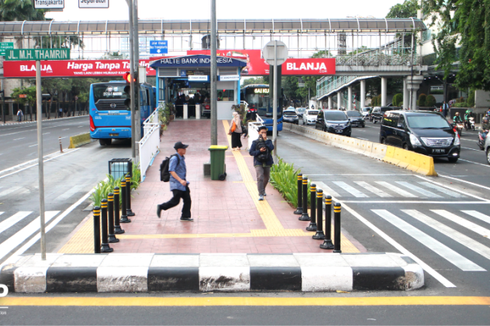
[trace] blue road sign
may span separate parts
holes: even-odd
[[[150,40],[150,54],[167,54],[168,52],[168,41],[166,40]]]

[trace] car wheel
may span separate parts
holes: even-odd
[[[365,124],[363,122],[362,127],[363,128],[365,128]]]
[[[404,143],[402,147],[404,148],[402,149],[409,150],[408,144],[406,143]]]
[[[380,141],[381,144],[386,144],[386,139],[385,138],[381,138]]]
[[[458,157],[448,157],[448,161],[451,163],[456,163],[458,161]],[[488,154],[487,156],[487,161],[488,159]]]
[[[376,124],[377,122],[377,120],[374,120],[373,123]]]

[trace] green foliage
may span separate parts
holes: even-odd
[[[426,106],[426,94],[422,93],[421,93],[418,98],[418,105],[424,107],[422,106]]]
[[[425,105],[428,107],[433,107],[435,105],[436,101],[435,97],[432,95],[427,95],[426,98]]]
[[[93,202],[93,206],[100,206],[102,199],[107,199],[109,193],[114,193],[114,188],[118,186],[121,190],[121,182],[124,176],[118,177],[120,178],[115,178],[111,175],[107,174],[107,180],[100,181],[94,189],[94,191],[89,199]],[[135,190],[139,187],[141,180],[141,173],[139,168],[139,164],[135,164],[137,165],[133,165],[132,171],[131,186],[131,190]]]
[[[36,21],[45,20],[44,14],[47,10],[42,9],[38,10],[34,9],[33,2],[32,0],[0,0],[0,21]]]
[[[272,186],[280,192],[285,200],[293,206],[297,208],[297,176],[300,171],[294,168],[295,165],[284,162],[280,157],[278,163],[273,165],[271,168],[270,178]]]
[[[391,7],[389,12],[386,17],[387,18],[404,18],[417,17],[417,11],[418,7],[417,0],[406,0],[401,4],[397,4]]]
[[[398,93],[394,95],[393,100],[393,105],[398,107],[403,101],[403,95],[402,93]]]
[[[378,95],[373,97],[371,102],[371,106],[380,106],[381,104],[381,95]]]
[[[14,100],[16,102],[22,105],[29,104],[32,106],[36,103],[36,86],[29,86],[31,87],[23,88],[16,88],[12,90],[11,96]],[[20,98],[19,96],[20,94],[24,94],[28,96],[25,98]]]
[[[245,79],[241,85],[242,86],[248,85],[251,84],[268,84],[268,82],[265,82],[264,78],[262,77],[258,77],[254,78],[249,78]]]
[[[470,90],[466,103],[468,107],[473,107],[475,104],[475,90]]]

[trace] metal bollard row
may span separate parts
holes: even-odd
[[[301,214],[298,220],[310,222],[306,229],[308,231],[316,231],[315,235],[312,236],[312,239],[319,240],[324,240],[320,247],[322,249],[333,250],[334,253],[341,253],[341,203],[335,203],[334,208],[334,240],[331,239],[332,234],[332,197],[328,195],[324,198],[323,189],[316,189],[316,184],[311,184],[310,189],[310,201],[311,205],[310,216],[308,216],[308,188],[307,190],[308,181],[307,177],[300,174],[298,176],[298,205],[294,214]],[[323,221],[323,203],[325,206],[325,218]],[[325,223],[325,233],[323,230],[323,223]]]

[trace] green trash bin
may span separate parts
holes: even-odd
[[[211,176],[211,180],[225,180],[226,176],[225,167],[225,152],[228,148],[228,146],[212,145],[209,149],[211,157],[210,164]]]

